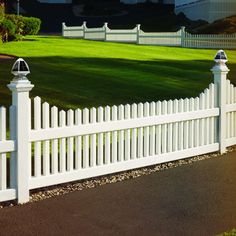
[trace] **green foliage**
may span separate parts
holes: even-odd
[[[33,17],[23,17],[23,35],[34,35],[38,34],[38,33],[40,29],[41,24],[41,20],[37,18]]]
[[[5,7],[3,3],[2,4],[0,0],[0,22],[4,19],[5,9]]]
[[[14,14],[7,14],[6,13],[5,18],[9,20],[15,25],[16,31],[15,33],[18,34],[22,34],[24,26],[24,17],[22,16],[18,16]]]
[[[2,38],[4,42],[9,41],[14,41],[12,40],[18,41],[22,40],[23,36],[28,35],[33,35],[37,34],[40,29],[41,24],[41,20],[37,18],[31,17],[18,16],[14,14],[5,14],[5,19],[4,17],[3,23],[0,30],[0,35],[2,35]]]
[[[3,42],[7,42],[9,38],[14,38],[16,28],[13,22],[7,19],[3,19],[0,23],[0,32],[2,36],[2,40]]]

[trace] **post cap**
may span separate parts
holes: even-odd
[[[228,61],[226,53],[222,50],[219,50],[216,54],[214,60],[216,63],[217,64],[222,64],[223,65]]]
[[[26,78],[26,77],[30,72],[28,64],[23,60],[25,59],[20,58],[16,60],[16,61],[13,65],[11,72],[15,77],[15,79],[21,80]]]

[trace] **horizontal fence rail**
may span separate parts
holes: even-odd
[[[149,45],[172,46],[179,46],[189,48],[229,48],[231,49],[236,48],[236,34],[224,34],[220,35],[206,34],[191,34],[185,31],[185,27],[182,27],[179,31],[175,32],[152,32],[148,33],[141,30],[139,24],[133,29],[110,29],[106,22],[103,27],[99,28],[87,28],[85,21],[82,26],[78,27],[67,27],[64,22],[62,25],[62,36],[69,38],[81,38],[93,40],[109,41],[114,42],[120,42],[135,43],[143,45]]]

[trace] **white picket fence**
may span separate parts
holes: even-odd
[[[138,25],[133,29],[110,29],[106,22],[103,27],[97,28],[87,28],[85,21],[82,26],[78,27],[67,27],[64,22],[62,25],[62,33],[63,37],[72,38],[81,38],[93,40],[109,41],[114,42],[123,42],[134,43],[144,45],[153,45],[174,46],[178,46],[190,48],[236,48],[236,34],[221,34],[223,35],[205,34],[191,34],[185,31],[185,27],[182,27],[179,31],[175,32],[145,32],[140,29],[140,25]]]
[[[226,147],[236,144],[236,89],[226,77],[229,70],[225,64],[218,64],[212,69],[214,76],[214,82],[197,97],[193,98],[126,105],[101,107],[79,110],[59,111],[57,107],[52,107],[38,97],[31,100],[28,93],[34,86],[25,78],[15,78],[8,86],[12,93],[13,101],[10,110],[10,140],[6,135],[6,108],[0,108],[0,201],[16,199],[21,203],[29,201],[29,190],[113,173],[181,159],[203,154],[220,151],[222,153],[226,152]],[[6,153],[12,154],[8,158]]]

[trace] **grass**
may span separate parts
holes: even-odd
[[[32,72],[28,77],[35,86],[30,96],[39,96],[44,100],[50,103],[64,109],[74,108],[95,107],[108,105],[144,102],[178,98],[192,97],[196,96],[206,88],[209,83],[213,82],[213,76],[210,70],[214,64],[212,60],[217,50],[211,50],[187,49],[170,47],[144,46],[126,44],[88,41],[75,39],[65,39],[61,37],[47,36],[37,36],[33,37],[27,37],[25,41],[21,42],[13,42],[0,45],[0,53],[13,55],[17,57],[23,57],[28,63]],[[12,78],[10,71],[14,60],[8,60],[6,61],[0,61],[0,92],[1,104],[8,105],[11,103],[11,95],[6,86]],[[236,81],[236,51],[232,50],[226,50],[230,61],[228,64],[231,71],[229,77],[234,84]]]

